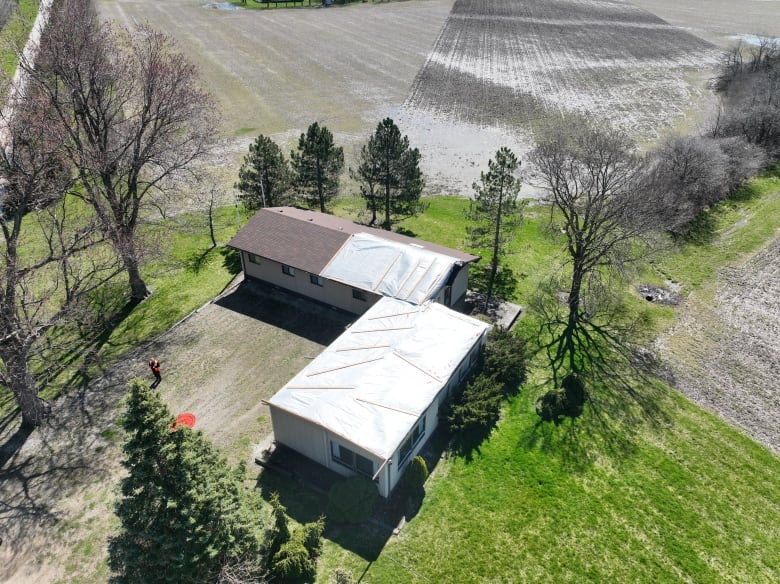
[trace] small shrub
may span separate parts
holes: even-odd
[[[426,462],[421,456],[415,456],[409,463],[404,472],[401,482],[403,491],[408,494],[415,494],[424,493],[424,484],[429,474]]]
[[[483,373],[496,378],[503,386],[504,393],[509,394],[515,393],[526,380],[527,376],[527,356],[525,339],[503,327],[497,326],[490,331],[488,341],[483,352]]]
[[[295,583],[304,582],[313,582],[316,575],[316,567],[310,556],[309,552],[298,537],[294,537],[283,544],[273,559],[271,568],[275,581]]]
[[[291,534],[287,540],[282,542],[277,552],[272,556],[271,569],[274,579],[283,582],[306,582],[313,581],[316,574],[316,559],[321,554],[322,542],[321,538],[325,526],[324,517],[320,517],[317,521],[305,524]]]
[[[325,519],[321,516],[317,521],[305,524],[300,529],[300,539],[313,560],[320,555],[322,547],[322,536],[325,526]],[[298,536],[298,531],[295,535]]]
[[[474,377],[468,384],[452,405],[447,416],[447,422],[451,432],[465,432],[477,430],[483,430],[491,427],[499,420],[503,385],[492,376],[481,374]]]
[[[330,490],[327,514],[329,518],[337,522],[350,523],[361,523],[369,518],[373,510],[379,496],[376,485],[366,477],[356,475],[333,485]]]
[[[342,569],[338,568],[333,571],[330,582],[332,584],[355,584],[355,581],[351,573]]]
[[[289,520],[286,514],[286,509],[280,500],[278,493],[274,492],[269,498],[269,503],[272,509],[273,524],[269,538],[269,552],[272,558],[276,554],[284,543],[290,539]]]

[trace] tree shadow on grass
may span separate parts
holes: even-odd
[[[560,459],[563,467],[575,472],[583,471],[605,456],[617,462],[633,457],[638,450],[639,427],[667,428],[671,423],[669,412],[668,391],[661,382],[645,374],[632,375],[627,374],[590,387],[582,414],[577,417],[563,417],[557,422],[538,420],[520,437],[519,446],[526,449],[537,448]],[[549,387],[536,388],[540,391]]]
[[[241,273],[242,269],[240,252],[236,249],[225,246],[221,246],[218,250],[223,259],[223,266],[232,276]]]
[[[105,372],[105,368],[99,357],[101,351],[109,341],[115,329],[130,316],[139,304],[139,300],[127,300],[123,290],[119,297],[97,299],[94,308],[95,320],[82,327],[80,333],[80,342],[73,350],[71,354],[62,356],[60,362],[68,365],[81,360],[79,366],[63,384],[63,390],[68,391],[74,389],[84,392],[94,377],[101,375]]]
[[[121,392],[114,381],[106,379],[90,399],[82,400],[72,396],[63,396],[52,403],[52,414],[47,423],[24,436],[19,429],[13,434],[10,421],[0,431],[0,438],[3,442],[2,465],[0,469],[0,535],[3,539],[3,556],[7,563],[0,565],[0,581],[5,581],[17,572],[24,558],[43,557],[48,552],[52,541],[57,541],[72,528],[81,528],[68,523],[74,516],[78,516],[85,490],[101,485],[114,470],[118,453],[114,443],[101,429],[112,427],[115,416],[115,406]],[[61,505],[64,500],[71,500],[76,506]]]
[[[207,265],[213,256],[214,247],[210,247],[202,251],[194,250],[185,258],[183,262],[185,270],[192,273],[197,274]]]

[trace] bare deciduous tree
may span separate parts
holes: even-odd
[[[684,233],[691,222],[705,207],[723,199],[727,193],[727,178],[728,160],[716,140],[695,136],[673,135],[665,139],[648,155],[642,190],[645,196],[645,209],[658,223],[659,227],[674,233]]]
[[[51,123],[48,99],[28,95],[17,99],[11,119],[3,119],[6,143],[0,150],[0,229],[2,236],[0,251],[0,384],[10,390],[21,411],[23,428],[38,427],[46,418],[47,406],[38,393],[65,363],[46,357],[61,349],[58,343],[74,341],[73,336],[52,334],[53,328],[66,326],[80,315],[82,298],[117,273],[110,262],[104,264],[97,248],[101,241],[100,232],[88,217],[66,224],[61,213],[66,208],[61,203],[72,183],[71,171],[62,155],[64,135],[58,131],[61,127]]]
[[[751,143],[762,147],[768,156],[774,158],[780,155],[780,43],[777,39],[766,37],[758,37],[757,42],[749,46],[739,43],[725,54],[719,74],[712,84],[721,96],[721,108],[712,135],[721,137],[741,136]]]
[[[140,270],[144,247],[137,232],[144,204],[150,194],[171,184],[170,179],[190,171],[192,163],[206,154],[213,140],[215,125],[212,99],[200,88],[196,69],[177,49],[171,38],[144,26],[133,32],[123,31],[116,33],[97,17],[86,0],[68,0],[53,10],[49,28],[42,41],[35,65],[23,60],[21,66],[37,89],[50,99],[58,121],[67,133],[64,151],[75,168],[83,188],[79,194],[93,208],[122,262],[128,276],[132,301],[141,301],[149,292]]]
[[[604,346],[623,349],[624,340],[618,333],[618,298],[610,292],[609,278],[621,275],[625,264],[637,258],[637,239],[648,231],[649,225],[644,214],[637,213],[635,188],[640,162],[627,135],[602,123],[597,126],[581,120],[566,119],[542,136],[530,156],[548,189],[547,199],[551,206],[556,225],[564,235],[569,264],[562,277],[546,290],[540,303],[546,342],[544,347],[550,359],[553,380],[558,388],[568,379],[590,373],[605,363]],[[562,284],[566,291],[559,294]]]

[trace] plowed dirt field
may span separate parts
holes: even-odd
[[[421,151],[430,194],[453,192],[467,195],[490,157],[504,144],[521,154],[529,147],[534,120],[569,109],[606,116],[634,131],[639,139],[652,137],[681,121],[685,114],[698,111],[709,96],[703,87],[718,53],[714,46],[627,2],[586,0],[428,0],[295,10],[213,10],[191,0],[111,0],[99,4],[105,16],[127,24],[146,20],[175,37],[201,68],[206,84],[215,92],[222,109],[232,168],[226,174],[226,183],[231,185],[249,141],[260,132],[271,136],[289,150],[298,136],[314,119],[328,126],[347,153],[347,165],[381,118],[390,115]],[[537,190],[527,187],[524,194],[533,195]]]

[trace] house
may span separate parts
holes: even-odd
[[[402,475],[408,462],[416,455],[438,424],[439,408],[452,390],[463,381],[477,361],[489,325],[429,300],[418,304],[385,296],[377,301],[339,337],[268,401],[276,441],[343,475],[363,474],[375,481],[381,496],[388,497]]]
[[[464,301],[468,283],[469,264],[480,258],[473,255],[388,231],[371,228],[334,216],[290,207],[262,208],[236,235],[228,245],[240,251],[245,277],[266,282],[356,314],[362,314],[382,297],[399,298],[417,305],[432,300],[446,306],[457,307]]]

